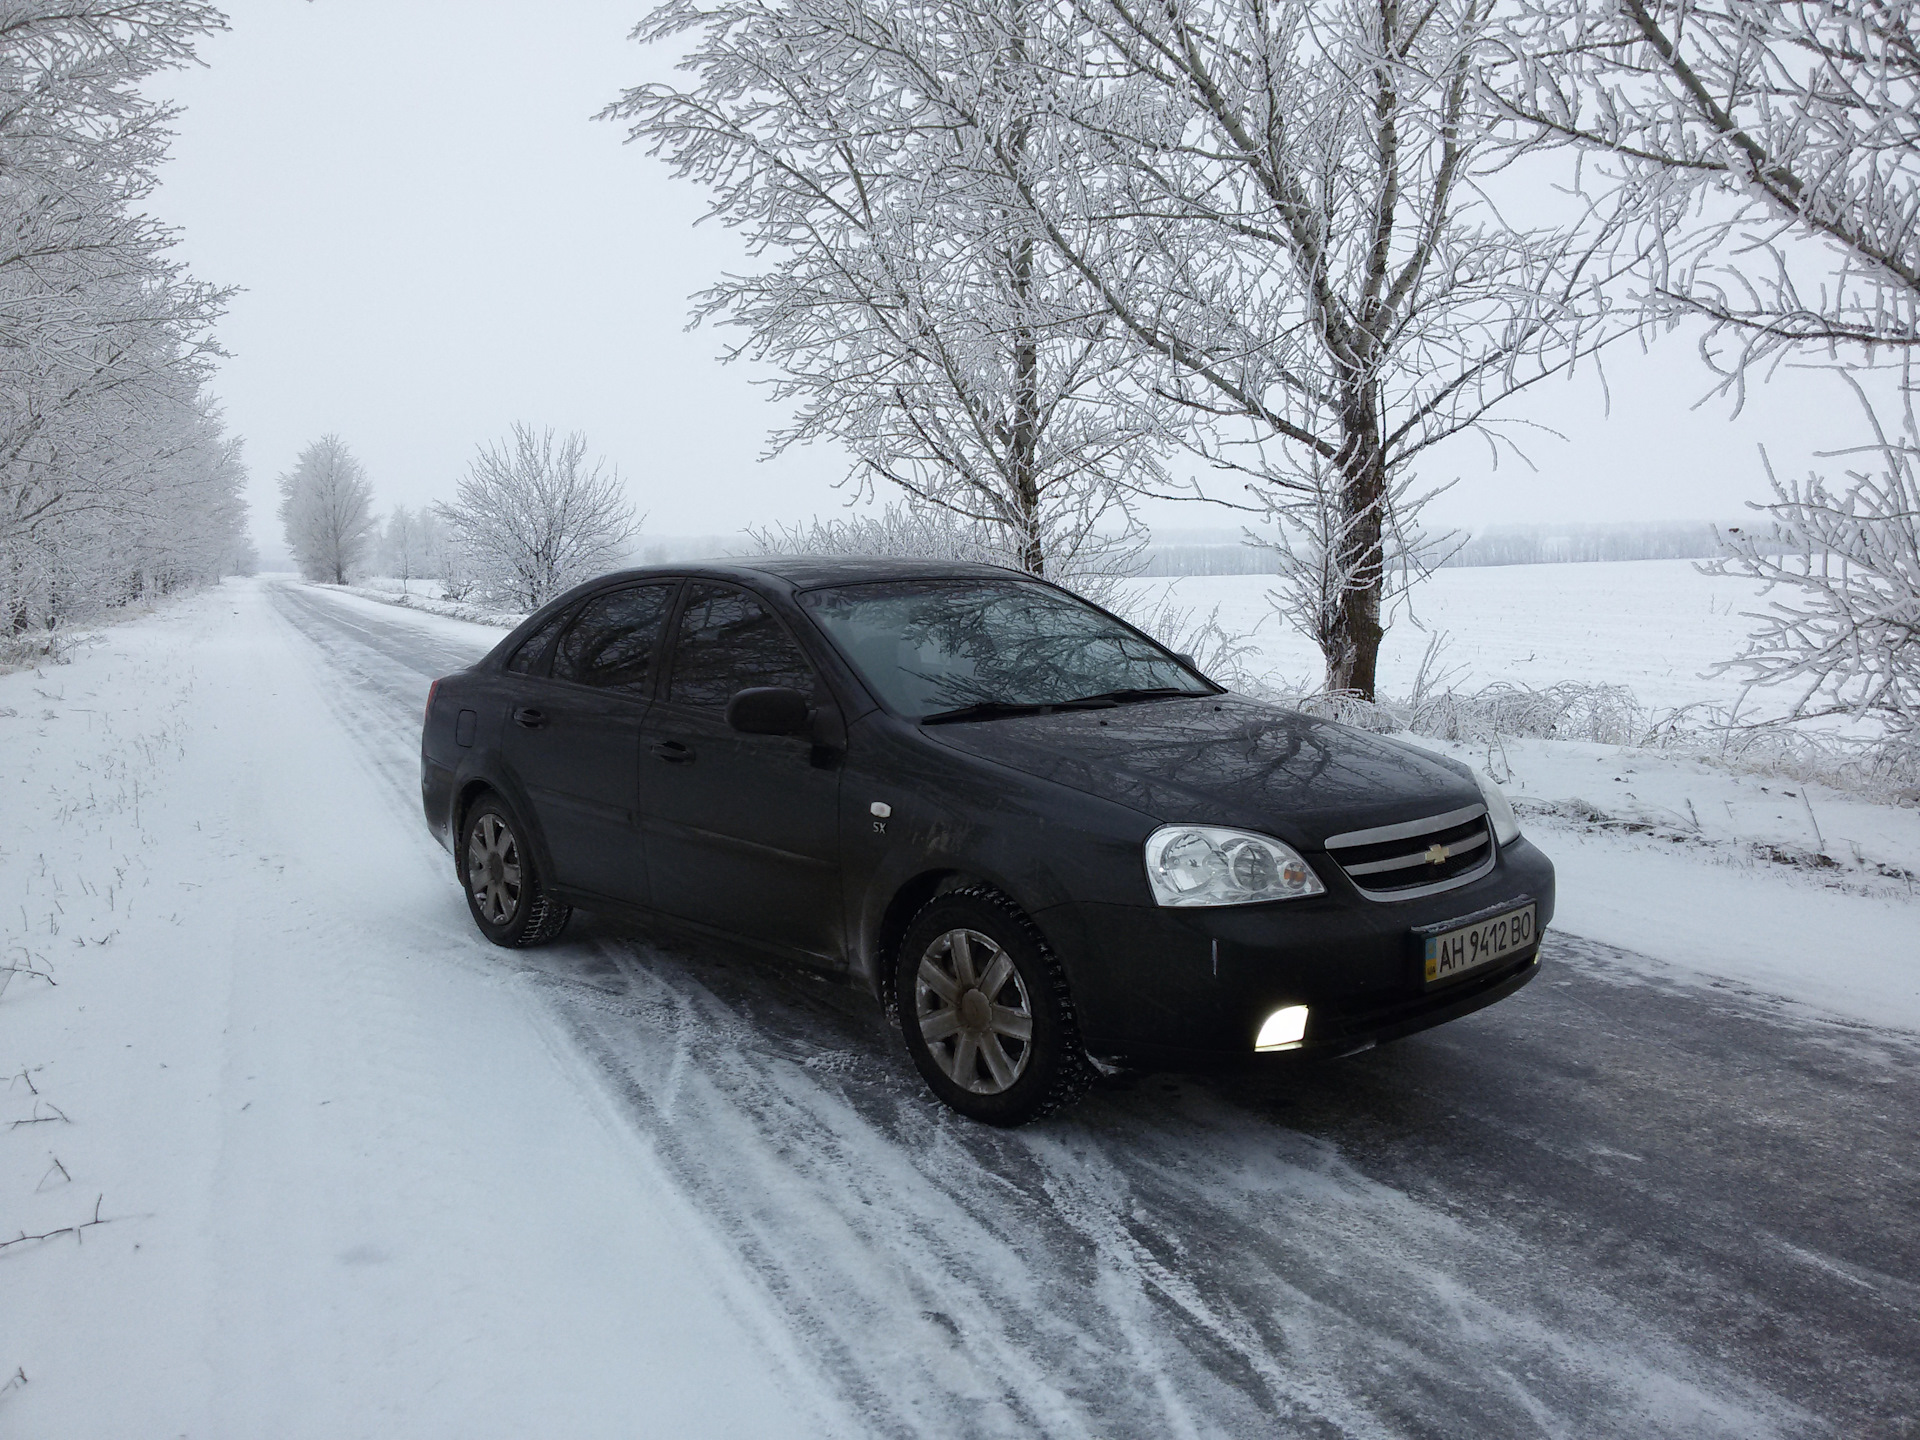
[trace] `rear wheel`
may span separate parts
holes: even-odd
[[[1031,920],[1001,894],[981,887],[935,897],[910,923],[899,950],[894,995],[908,1051],[934,1094],[958,1113],[989,1124],[1015,1126],[1068,1104],[1083,1094],[1093,1077],[1080,1043],[1065,975]]]
[[[491,942],[504,947],[517,948],[542,944],[555,938],[566,928],[572,908],[553,899],[546,890],[535,859],[523,840],[524,829],[499,796],[489,794],[480,798],[468,812],[458,853],[462,887],[476,925]]]

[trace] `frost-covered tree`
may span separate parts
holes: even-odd
[[[243,468],[215,410],[201,393],[214,347],[209,331],[225,295],[195,281],[168,253],[175,236],[140,209],[166,151],[170,111],[143,98],[140,85],[158,71],[191,60],[193,42],[224,22],[210,6],[167,0],[9,0],[0,6],[0,603],[0,638],[93,616],[127,600],[216,577],[244,540]]]
[[[1026,184],[1014,156],[997,157],[1053,248],[1087,283],[1133,342],[1138,386],[1184,411],[1188,444],[1237,473],[1279,525],[1290,618],[1319,644],[1329,689],[1372,698],[1385,602],[1405,560],[1422,552],[1415,460],[1438,443],[1470,429],[1492,437],[1497,407],[1524,388],[1565,369],[1610,333],[1594,323],[1605,307],[1596,263],[1612,224],[1582,204],[1557,200],[1520,227],[1496,206],[1492,187],[1523,190],[1526,162],[1483,84],[1500,51],[1489,0],[1162,0],[1072,0],[1071,34],[1049,50],[1049,133],[1073,148],[1053,163],[1082,182],[1051,194]]]
[[[1701,352],[1733,388],[1764,360],[1833,365],[1858,396],[1869,425],[1869,468],[1849,471],[1845,480],[1772,481],[1767,526],[1732,536],[1720,571],[1756,577],[1790,598],[1773,601],[1735,665],[1759,683],[1799,689],[1787,718],[1875,717],[1911,763],[1920,713],[1920,560],[1916,556],[1914,355],[1920,348],[1920,31],[1912,5],[1866,0],[1520,0],[1505,97],[1518,116],[1599,158],[1589,182],[1615,185],[1642,204],[1664,243],[1651,257],[1645,305],[1657,320],[1706,322]],[[1900,422],[1883,425],[1855,372],[1883,365],[1899,398]]]
[[[381,532],[379,547],[380,562],[386,573],[400,579],[404,587],[414,578],[425,574],[428,551],[423,523],[424,513],[411,511],[402,505],[395,505]]]
[[[697,314],[749,332],[738,351],[777,368],[776,398],[797,404],[795,423],[774,435],[774,447],[831,438],[857,457],[852,482],[869,499],[876,484],[1000,535],[995,547],[1029,572],[1071,580],[1107,573],[1137,540],[1131,498],[1168,487],[1155,455],[1165,445],[1151,395],[1116,396],[1109,380],[1132,343],[1075,270],[1054,251],[999,171],[1004,164],[1036,195],[1051,198],[1072,180],[1054,167],[1042,84],[1047,9],[1028,0],[720,0],[668,0],[635,31],[639,39],[686,46],[690,86],[647,85],[630,91],[605,113],[711,194],[710,216],[741,232],[758,265],[697,296]]]
[[[1772,480],[1773,503],[1755,506],[1771,523],[1729,533],[1726,556],[1708,569],[1758,578],[1786,593],[1753,617],[1762,623],[1730,666],[1758,683],[1794,691],[1784,717],[1789,722],[1847,717],[1878,722],[1890,743],[1885,757],[1911,771],[1920,760],[1920,427],[1910,391],[1898,429],[1883,427],[1855,384],[1873,432],[1870,467],[1850,470],[1843,487],[1816,475],[1801,481]]]
[[[423,575],[439,580],[444,598],[458,600],[468,599],[476,589],[477,577],[473,563],[459,539],[440,517],[435,507],[423,507],[414,513],[414,525],[417,532]]]
[[[379,529],[372,510],[373,491],[363,467],[337,435],[329,434],[302,449],[293,469],[279,477],[280,502],[279,513],[288,547],[305,579],[342,585],[362,570],[373,549]]]
[[[1920,346],[1920,28],[1911,4],[1866,0],[1517,0],[1509,14],[1511,55],[1498,80],[1507,104],[1542,134],[1582,145],[1606,162],[1588,177],[1632,189],[1664,241],[1653,253],[1648,305],[1665,318],[1705,317],[1715,335],[1736,341],[1728,353],[1708,352],[1731,381],[1761,355],[1815,347],[1847,359]]]
[[[436,515],[447,530],[455,566],[472,565],[482,597],[531,611],[572,585],[614,565],[624,555],[639,526],[618,473],[602,460],[587,464],[585,436],[575,431],[556,445],[553,431],[516,423],[509,438],[479,450],[459,484],[454,503],[436,505]]]

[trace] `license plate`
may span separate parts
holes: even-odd
[[[1525,950],[1537,941],[1536,907],[1530,903],[1494,916],[1424,937],[1424,976],[1428,984],[1447,981]]]

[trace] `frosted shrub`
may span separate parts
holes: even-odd
[[[618,473],[600,459],[587,464],[585,436],[575,431],[556,444],[554,431],[516,423],[508,439],[479,449],[451,504],[436,505],[435,517],[446,533],[440,547],[440,570],[448,599],[479,598],[504,608],[533,611],[567,588],[617,564],[638,527]]]

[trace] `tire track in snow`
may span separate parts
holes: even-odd
[[[1795,1046],[1773,1100],[1840,1134],[1864,1124],[1847,1067],[1889,1070],[1882,1109],[1919,1094],[1914,1065],[1853,1036],[1854,1055],[1732,998],[1620,985],[1597,948],[1555,936],[1544,981],[1487,1014],[1343,1063],[1243,1080],[1146,1080],[1011,1136],[966,1125],[925,1096],[892,1035],[860,996],[705,944],[655,943],[586,916],[567,943],[509,957],[597,1084],[660,1156],[684,1194],[790,1316],[800,1343],[881,1434],[1763,1435],[1863,1429],[1920,1406],[1901,1357],[1915,1326],[1855,1325],[1859,1288],[1841,1277],[1820,1293],[1780,1243],[1823,1254],[1820,1215],[1793,1212],[1795,1196],[1761,1197],[1779,1213],[1756,1216],[1742,1152],[1770,1118],[1737,1098],[1779,1044]],[[410,656],[402,624],[372,636],[327,628],[325,600],[308,600],[299,628],[355,684],[337,699],[411,811],[419,694],[441,660]],[[1707,1164],[1675,1163],[1689,1128],[1656,1101],[1670,1091],[1731,1128]],[[1731,1255],[1762,1218],[1774,1221],[1776,1267]],[[1897,1205],[1887,1218],[1888,1272],[1909,1273]],[[1828,1070],[1809,1078],[1804,1049],[1826,1045]],[[1849,1350],[1855,1385],[1821,1371]],[[1913,1172],[1887,1143],[1892,1187]]]

